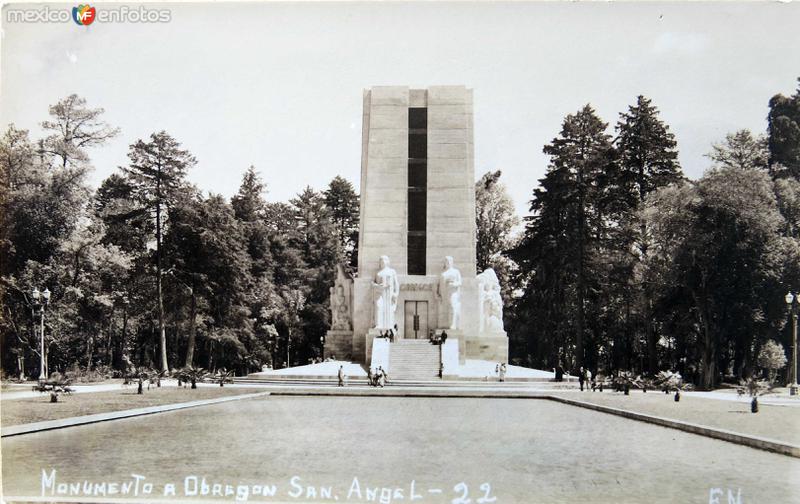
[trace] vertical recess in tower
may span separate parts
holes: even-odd
[[[408,192],[407,255],[408,260],[407,269],[409,275],[426,275],[426,233],[427,211],[427,108],[413,107],[409,109],[408,140]]]

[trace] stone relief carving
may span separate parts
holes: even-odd
[[[500,292],[500,285],[496,274],[492,268],[488,268],[477,276],[478,284],[480,316],[480,333],[496,333],[504,331],[503,318],[503,301]]]
[[[375,311],[374,316],[374,328],[384,330],[393,329],[395,324],[395,315],[400,287],[396,271],[390,267],[390,262],[389,257],[384,255],[380,259],[380,269],[376,275],[373,282],[374,304]]]
[[[437,287],[437,295],[440,301],[440,313],[444,314],[444,318],[447,328],[455,330],[460,328],[461,308],[461,298],[460,300],[462,280],[460,272],[454,265],[453,256],[446,256],[444,260],[443,272],[441,273]]]
[[[353,280],[345,273],[344,269],[341,265],[337,265],[337,273],[334,286],[330,290],[330,303],[332,319],[331,330],[348,331],[352,330],[352,290]]]

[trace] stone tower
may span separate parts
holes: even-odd
[[[506,359],[508,339],[504,336],[493,343],[480,342],[480,298],[476,268],[475,190],[473,130],[473,93],[464,86],[435,86],[424,89],[392,86],[372,88],[363,92],[363,107],[360,226],[358,257],[358,274],[352,285],[352,333],[331,331],[326,342],[326,355],[349,356],[356,362],[369,362],[373,338],[380,333],[374,329],[374,280],[381,266],[381,257],[388,257],[399,284],[394,312],[398,339],[427,339],[429,332],[447,327],[447,315],[436,290],[445,259],[449,255],[462,278],[460,321],[458,331],[447,329],[449,338],[460,338],[459,351],[462,362],[465,357]]]

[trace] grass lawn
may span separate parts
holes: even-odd
[[[737,402],[694,397],[683,394],[679,403],[674,402],[672,394],[667,395],[662,392],[652,391],[645,393],[635,389],[629,397],[621,393],[609,392],[586,392],[578,394],[555,394],[563,397],[626,410],[733,431],[739,433],[769,438],[800,445],[800,407],[778,406],[760,403],[758,414],[751,414],[749,398],[745,401]]]
[[[9,399],[0,401],[0,425],[7,426],[115,411],[215,398],[219,397],[252,393],[251,389],[224,387],[201,387],[194,389],[171,386],[154,387],[140,395],[136,394],[136,385],[115,391],[84,393],[59,396],[59,403],[49,403],[49,394],[43,394],[39,397],[23,399]]]

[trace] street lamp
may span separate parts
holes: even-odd
[[[324,361],[324,335],[322,336],[320,336],[320,342],[321,356]]]
[[[40,370],[39,381],[44,381],[47,377],[45,370],[46,363],[45,356],[44,333],[44,314],[46,306],[49,304],[51,294],[47,287],[41,294],[37,287],[32,290],[32,296],[34,303],[34,308],[39,310],[40,318]]]
[[[800,295],[794,295],[790,292],[785,295],[785,300],[790,313],[792,328],[792,343],[791,380],[789,385],[790,395],[797,395],[797,343],[798,321],[798,304],[800,304]]]

